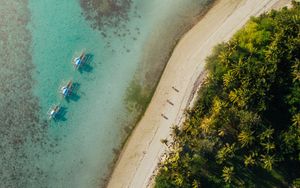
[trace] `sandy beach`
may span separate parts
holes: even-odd
[[[273,8],[279,8],[290,3],[290,0],[218,0],[208,12],[179,42],[170,58],[152,99],[144,115],[136,127],[125,145],[113,172],[108,184],[108,188],[136,188],[151,187],[151,177],[160,159],[166,148],[159,140],[169,138],[171,127],[175,124],[180,124],[184,119],[184,112],[186,108],[192,105],[193,95],[205,76],[204,70],[205,64],[205,59],[211,52],[214,46],[221,42],[229,40],[232,35],[246,23],[251,16],[256,16]]]

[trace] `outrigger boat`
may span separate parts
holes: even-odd
[[[56,119],[56,118],[59,113],[61,108],[60,105],[55,105],[51,107],[48,112],[49,118],[50,119]]]
[[[61,94],[64,96],[62,97],[66,97],[72,93],[73,85],[72,81],[70,80],[66,85],[61,87]]]
[[[86,61],[84,61],[86,56],[84,52],[82,52],[80,56],[75,58],[74,58],[73,62],[75,69],[77,69],[81,67],[84,63]]]

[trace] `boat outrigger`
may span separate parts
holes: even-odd
[[[74,58],[73,62],[75,69],[77,69],[81,67],[81,66],[86,62],[84,61],[86,56],[84,52],[82,52],[80,56],[75,58]]]
[[[66,97],[72,93],[73,86],[73,82],[70,80],[66,85],[61,87],[61,91],[60,91],[64,98],[65,97]]]
[[[61,108],[60,105],[55,105],[51,107],[48,112],[49,118],[50,119],[56,119],[56,117],[57,117],[59,113]]]

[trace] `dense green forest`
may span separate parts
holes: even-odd
[[[293,7],[289,9],[285,8],[279,11],[272,11],[257,18],[251,18],[244,28],[237,32],[229,42],[217,46],[212,54],[207,60],[207,67],[209,75],[200,92],[195,106],[187,112],[188,118],[181,127],[175,126],[172,133],[173,141],[167,144],[169,148],[166,159],[161,162],[159,172],[156,178],[156,188],[167,188],[184,187],[188,188],[207,187],[300,187],[300,31],[300,4],[293,1]]]

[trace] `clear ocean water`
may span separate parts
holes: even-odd
[[[42,187],[59,188],[91,188],[101,186],[109,172],[117,153],[128,133],[124,129],[130,121],[138,116],[128,111],[125,100],[129,88],[136,75],[146,78],[147,70],[158,64],[163,69],[165,56],[160,58],[161,62],[150,62],[155,58],[171,50],[176,38],[185,27],[193,22],[203,6],[209,0],[138,0],[126,1],[116,0],[114,4],[120,6],[111,10],[107,6],[108,0],[59,0],[0,0],[0,15],[2,19],[0,23],[0,74],[0,129],[1,133],[0,158],[0,187],[22,187],[38,188]],[[83,49],[90,55],[89,64],[80,71],[74,70],[71,60],[80,53]],[[78,86],[76,91],[67,101],[59,95],[59,88],[70,79]],[[48,108],[54,104],[60,104],[63,108],[63,113],[57,121],[49,121],[47,115]],[[90,2],[99,2],[100,9],[86,8],[83,3]],[[154,85],[160,76],[160,72],[155,77],[150,85]],[[150,49],[159,49],[163,47],[161,53]],[[97,11],[103,12],[97,18]],[[150,83],[139,82],[142,86]],[[171,36],[165,40],[161,36]]]

